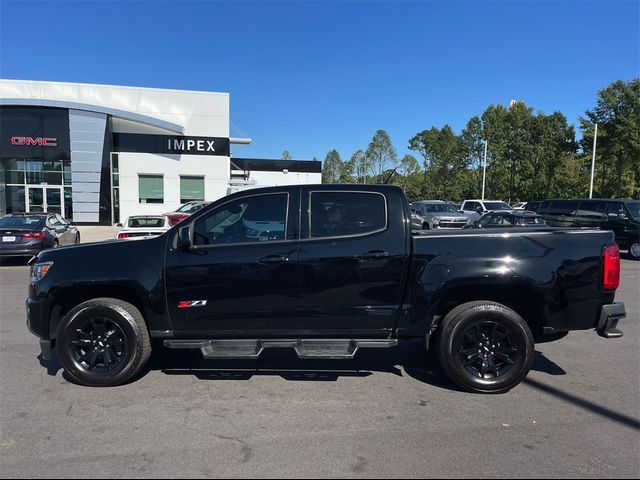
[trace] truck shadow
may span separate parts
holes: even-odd
[[[249,380],[255,376],[279,376],[288,381],[336,382],[339,378],[360,377],[367,377],[377,373],[388,373],[401,377],[405,375],[423,383],[448,390],[461,391],[443,372],[433,351],[426,351],[423,340],[405,340],[398,347],[384,350],[361,349],[353,360],[300,360],[292,349],[267,349],[258,360],[204,360],[198,351],[174,350],[155,348],[147,367],[138,375],[128,383],[133,383],[153,371],[159,371],[167,375],[181,375],[192,376],[200,380],[222,381],[229,380]],[[567,374],[564,370],[540,352],[537,352],[532,370],[554,376]],[[40,356],[36,357],[49,376],[56,376],[63,370],[55,351],[50,361]],[[75,384],[75,381],[64,372],[62,377]]]
[[[361,349],[353,360],[300,360],[293,350],[287,349],[267,349],[258,360],[203,360],[198,351],[188,351],[157,349],[149,365],[149,370],[156,370],[168,375],[182,375],[193,376],[201,380],[249,380],[255,376],[278,376],[289,381],[305,381],[334,382],[343,377],[367,377],[375,373],[388,373],[401,377],[406,375],[423,383],[448,390],[461,391],[445,374],[439,365],[435,353],[425,349],[423,339],[402,341],[397,348],[383,350]],[[565,375],[566,371],[537,351],[533,370],[553,375]]]

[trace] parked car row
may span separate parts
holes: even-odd
[[[595,228],[614,231],[616,237],[616,241],[621,249],[626,250],[633,259],[640,259],[640,201],[627,199],[552,199],[541,201],[519,202],[511,206],[504,201],[471,199],[463,202],[459,209],[453,203],[436,200],[419,201],[411,203],[411,225],[413,230],[426,230],[441,229],[519,227],[525,226],[576,227]]]

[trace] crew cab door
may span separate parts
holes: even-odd
[[[176,336],[218,336],[262,338],[272,335],[288,335],[297,329],[297,306],[299,198],[299,188],[295,187],[272,193],[247,194],[225,202],[180,224],[192,228],[194,249],[190,251],[181,251],[170,245],[166,261],[166,287],[169,310]]]
[[[389,336],[395,326],[397,308],[401,301],[404,278],[409,258],[408,225],[404,224],[409,214],[401,192],[387,196],[377,192],[361,189],[339,190],[318,186],[303,187],[300,253],[300,329],[310,335],[328,338],[335,337],[370,338]]]

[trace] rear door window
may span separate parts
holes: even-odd
[[[364,235],[384,230],[387,225],[387,215],[386,200],[384,196],[376,193],[344,192],[312,192],[310,200],[310,229],[312,238],[338,237]]]
[[[552,215],[573,215],[577,208],[579,202],[573,201],[558,200],[560,201],[552,201],[548,213]]]
[[[601,201],[584,201],[580,203],[577,213],[578,216],[590,219],[602,219],[605,213],[606,209],[606,203]]]
[[[622,203],[620,202],[609,202],[607,210],[607,214],[609,218],[615,218],[626,217],[626,212]]]

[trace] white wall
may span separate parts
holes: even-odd
[[[320,184],[322,180],[322,176],[321,173],[304,173],[290,172],[286,174],[282,172],[251,171],[250,176],[250,180],[255,180],[257,185],[264,186],[281,186],[303,184]]]
[[[229,137],[229,93],[191,91],[107,85],[38,81],[0,79],[0,99],[11,104],[29,104],[38,105],[38,99],[53,102],[59,102],[61,107],[73,108],[83,110],[82,105],[97,106],[106,109],[103,113],[118,116],[118,111],[127,112],[168,122],[183,127],[182,134],[196,136]]]
[[[145,214],[160,214],[175,210],[181,205],[180,198],[180,175],[205,176],[205,200],[214,200],[226,195],[229,175],[229,157],[190,155],[159,155],[139,153],[119,153],[120,211],[120,219],[124,220],[127,216]],[[164,204],[139,204],[138,174],[162,174],[164,178]]]

